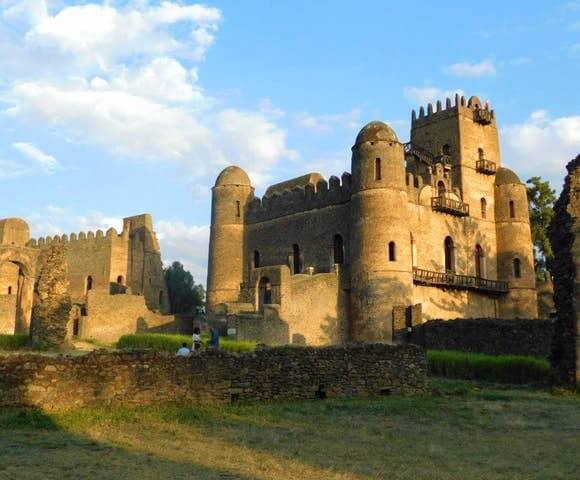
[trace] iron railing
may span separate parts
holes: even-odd
[[[422,147],[415,145],[409,142],[404,145],[405,153],[416,156],[420,160],[427,164],[431,165],[433,162],[434,156],[428,151]]]
[[[459,275],[452,272],[438,272],[413,267],[413,279],[414,283],[426,285],[439,286],[449,288],[474,290],[497,294],[507,293],[508,289],[508,282],[488,279],[474,276],[463,275]]]
[[[466,203],[460,201],[445,197],[443,194],[439,196],[431,198],[431,205],[433,210],[458,216],[469,216],[469,205]]]
[[[496,163],[492,161],[484,159],[481,159],[476,161],[476,171],[484,174],[491,175],[495,174],[496,172]]]

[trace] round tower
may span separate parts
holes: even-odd
[[[354,341],[392,342],[392,314],[394,305],[411,305],[412,267],[410,237],[408,222],[404,156],[404,147],[398,140],[396,134],[387,124],[375,121],[368,124],[359,132],[352,150],[351,242],[351,336]]]
[[[499,318],[537,318],[537,300],[533,250],[526,187],[513,171],[503,167],[498,169],[495,180],[495,210],[497,245],[497,263],[498,279],[509,282],[509,293],[499,299]]]
[[[254,189],[246,172],[237,166],[230,166],[223,170],[218,177],[212,191],[212,208],[209,253],[206,304],[208,313],[214,311],[217,305],[228,302],[234,302],[239,301],[240,285],[243,281],[244,257],[244,224],[247,204],[252,200]]]

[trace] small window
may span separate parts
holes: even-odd
[[[89,275],[86,280],[86,291],[92,290],[93,286],[93,281],[92,276]]]
[[[119,275],[117,278],[117,284],[122,285],[123,285],[124,280],[122,275]]]
[[[396,247],[395,242],[391,241],[388,245],[388,253],[389,261],[396,261]]]
[[[377,181],[381,180],[382,177],[381,172],[381,160],[380,158],[376,158],[375,161],[375,180]]]
[[[482,219],[486,219],[487,215],[487,203],[485,198],[481,198],[481,202],[480,200],[481,206],[481,215]]]
[[[450,236],[446,237],[444,242],[445,262],[445,268],[446,272],[453,273],[455,272],[455,259],[454,257],[455,251],[453,239]]]
[[[478,148],[478,156],[479,160],[485,160],[485,154],[483,149],[482,148]]]
[[[342,265],[344,262],[344,248],[342,236],[338,234],[334,236],[333,249],[333,260],[334,264]]]
[[[254,253],[254,268],[259,268],[260,266],[260,255],[259,251],[255,250]]]
[[[479,278],[483,278],[484,276],[485,267],[484,262],[484,252],[482,247],[478,244],[477,246],[476,244],[475,255],[475,269],[476,277]]]
[[[517,278],[521,278],[521,262],[519,258],[515,258],[513,261],[514,277]]]
[[[510,218],[515,218],[515,208],[514,201],[510,200],[509,205],[509,210]]]
[[[444,144],[442,148],[442,153],[445,155],[451,155],[451,148],[449,144]]]
[[[11,295],[12,293],[12,286],[9,286],[8,289],[8,295]]]
[[[445,196],[446,191],[446,187],[444,182],[443,181],[439,181],[437,185],[438,190],[438,194],[440,197]]]
[[[240,201],[236,201],[236,216],[239,217],[241,216]]]

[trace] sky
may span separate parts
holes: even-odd
[[[411,110],[458,93],[491,101],[499,125],[503,164],[515,170],[523,181],[536,174],[550,180],[555,190],[560,190],[566,163],[580,151],[580,1],[368,1],[238,0],[204,3],[142,0],[130,1],[0,0],[0,218],[21,217],[28,221],[33,237],[120,227],[122,217],[151,212],[166,264],[179,259],[193,274],[196,282],[205,284],[212,186],[218,173],[230,163],[248,171],[259,196],[269,184],[316,170],[328,177],[350,170],[350,148],[359,129],[371,120],[384,120],[396,130],[401,142],[409,141]]]

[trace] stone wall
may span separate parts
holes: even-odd
[[[548,358],[550,354],[552,345],[553,323],[549,320],[512,320],[483,318],[478,319],[434,320],[414,327],[407,340],[428,349],[440,349],[482,353],[493,355],[507,354],[528,355]]]
[[[141,405],[187,400],[205,404],[244,401],[290,399],[309,399],[339,396],[409,394],[421,393],[427,391],[425,354],[422,350],[412,345],[391,346],[374,344],[324,348],[292,347],[259,350],[251,354],[230,354],[208,351],[186,359],[155,352],[96,352],[82,356],[64,356],[52,357],[28,354],[0,356],[0,407],[27,405],[53,410],[99,405]]]
[[[15,334],[15,322],[17,303],[17,295],[0,295],[0,334]]]

